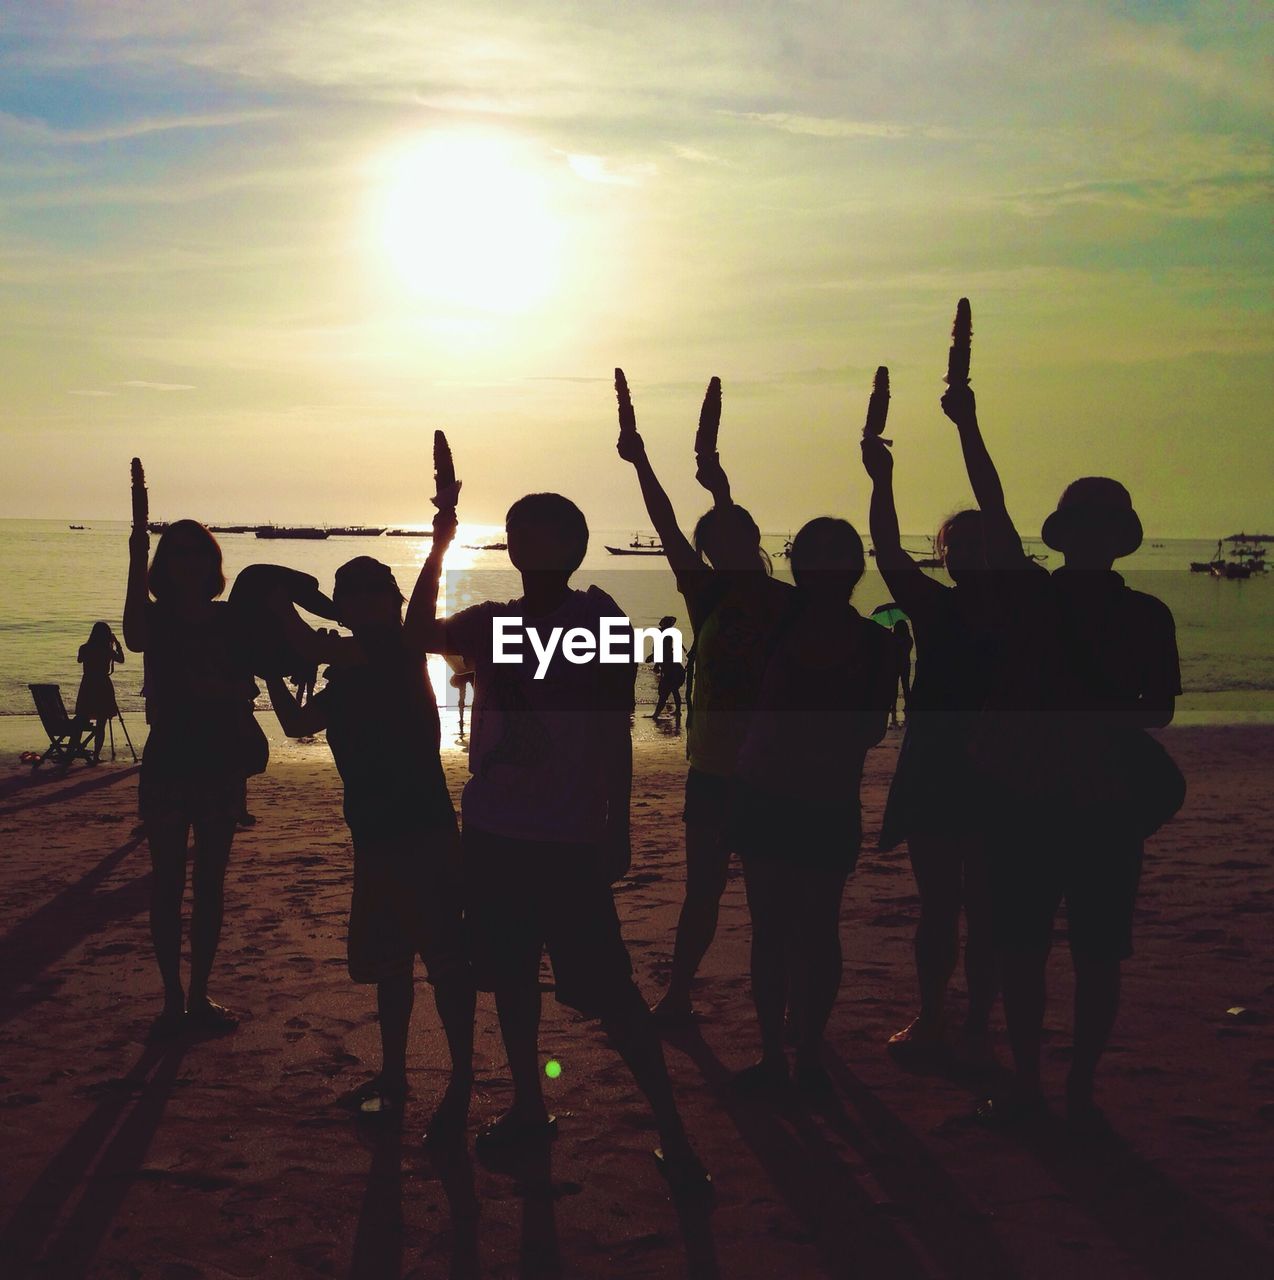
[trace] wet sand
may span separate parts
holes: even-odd
[[[649,1154],[654,1141],[639,1094],[594,1027],[546,1000],[541,1045],[565,1070],[547,1089],[562,1126],[549,1156],[490,1168],[468,1157],[437,1161],[421,1149],[417,1136],[445,1077],[445,1053],[426,986],[420,984],[411,1056],[415,1092],[401,1137],[357,1125],[330,1104],[369,1071],[379,1052],[372,992],[348,982],[343,951],[350,865],[335,773],[328,763],[279,763],[250,787],[259,826],[237,836],[213,995],[246,1014],[238,1033],[223,1039],[148,1047],[144,1035],[159,1002],[147,934],[148,857],[133,829],[136,774],[120,764],[30,783],[20,769],[0,774],[0,1096],[5,1132],[0,1267],[6,1276],[196,1277],[389,1276],[1066,1277],[1252,1276],[1274,1272],[1268,1152],[1274,1124],[1274,960],[1268,939],[1274,892],[1273,728],[1171,730],[1164,736],[1191,781],[1187,809],[1151,842],[1120,1020],[1101,1092],[1123,1142],[1105,1151],[1078,1146],[1057,1125],[1027,1139],[983,1132],[967,1121],[976,1081],[900,1070],[880,1046],[913,1012],[910,940],[917,909],[906,853],[865,853],[844,905],[845,985],[829,1031],[837,1099],[820,1110],[733,1101],[723,1081],[754,1057],[755,1037],[746,973],[748,930],[741,878],[733,873],[699,989],[700,1027],[667,1040],[669,1065],[692,1132],[715,1173],[719,1202],[711,1217],[672,1202]],[[634,872],[618,891],[638,981],[653,996],[664,985],[681,888],[680,743],[656,739],[638,747]],[[509,1099],[491,998],[479,999],[476,1123]],[[1053,956],[1045,1072],[1059,1098],[1069,1043],[1070,966],[1063,946]],[[898,735],[871,755],[864,797],[868,831],[877,828]],[[447,757],[457,792],[464,761]]]

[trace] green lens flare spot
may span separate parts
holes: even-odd
[[[557,1079],[562,1073],[562,1068],[561,1063],[554,1059],[550,1059],[545,1063],[544,1070],[546,1076],[550,1079]]]

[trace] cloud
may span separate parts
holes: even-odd
[[[150,390],[162,392],[177,392],[195,390],[195,386],[191,384],[181,384],[160,382],[144,380],[126,380],[117,385],[130,388]]]
[[[92,389],[74,389],[66,391],[68,395],[90,398],[106,398],[113,397],[117,394],[111,391]]]
[[[920,137],[949,139],[957,136],[955,131],[945,127],[794,114],[785,112],[727,111],[720,114],[794,134],[828,138],[848,139],[852,138],[901,139]]]
[[[278,116],[278,111],[246,110],[245,111],[146,118],[88,129],[60,129],[49,125],[42,120],[25,118],[0,111],[0,133],[8,134],[18,140],[39,144],[60,145],[88,145],[128,139],[175,130],[225,128],[255,123]]]
[[[573,153],[567,153],[568,165],[576,175],[588,182],[616,185],[636,186],[646,179],[656,175],[657,167],[651,162],[630,163],[619,169],[613,167],[613,162],[602,156]]]

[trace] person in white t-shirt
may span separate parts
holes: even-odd
[[[494,993],[514,1087],[513,1108],[480,1131],[479,1145],[489,1150],[547,1141],[557,1128],[546,1108],[538,1072],[539,964],[546,946],[553,964],[557,1001],[599,1019],[651,1104],[662,1142],[657,1157],[666,1176],[682,1189],[703,1189],[711,1181],[691,1148],[679,1117],[653,1021],[635,984],[610,885],[626,873],[630,861],[631,723],[635,669],[630,636],[625,660],[599,661],[607,619],[624,619],[619,605],[599,588],[573,589],[569,581],[587,551],[588,526],[579,507],[560,495],[542,492],[521,498],[505,517],[510,559],[522,575],[523,595],[512,602],[479,604],[437,624],[428,647],[465,658],[476,676],[470,739],[470,777],[462,798],[465,909],[477,987]],[[528,628],[546,645],[557,629],[557,646],[546,660],[533,648]],[[593,637],[594,657],[572,660],[568,646],[573,633],[578,654]],[[496,660],[520,650],[521,661]]]

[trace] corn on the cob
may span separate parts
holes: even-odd
[[[717,450],[717,440],[722,408],[722,393],[720,378],[715,376],[710,380],[702,406],[695,441],[695,456],[713,455]]]
[[[615,371],[614,384],[618,402],[619,424],[621,433],[628,433],[636,431],[635,415],[627,382],[623,370],[617,367]]]
[[[435,490],[437,494],[442,494],[455,485],[456,477],[452,453],[444,432],[440,430],[434,430],[434,454]]]
[[[952,338],[948,361],[948,369],[946,381],[949,386],[967,386],[969,382],[972,326],[971,321],[971,310],[968,298],[961,298],[958,303],[952,331]]]
[[[889,374],[887,366],[879,366],[875,375],[872,392],[869,401],[863,433],[864,437],[881,437],[885,429],[890,399]]]
[[[148,498],[143,467],[139,458],[134,457],[131,461],[132,507],[132,519],[134,528],[146,529],[148,524]]]

